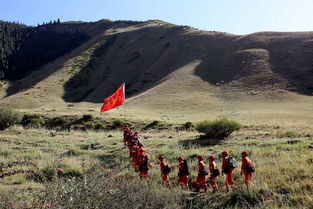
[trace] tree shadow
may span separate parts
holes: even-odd
[[[101,154],[96,156],[96,157],[101,163],[105,168],[113,169],[118,168],[120,169],[131,168],[131,163],[129,163],[130,159],[126,156],[115,153],[116,154]]]
[[[201,135],[200,137],[194,139],[190,139],[179,141],[179,145],[180,145],[186,149],[189,149],[196,146],[204,147],[208,147],[218,145],[220,145],[224,143],[220,140],[213,139],[209,139],[204,136]]]

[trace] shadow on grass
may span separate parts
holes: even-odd
[[[115,153],[116,154],[105,154],[97,155],[97,157],[96,158],[101,161],[101,164],[106,168],[113,169],[118,168],[123,169],[131,167],[131,163],[129,158],[127,156],[119,155]]]
[[[184,140],[179,142],[179,144],[185,148],[188,148],[196,146],[213,146],[224,143],[220,140],[213,139],[207,138],[204,136],[200,136],[199,138],[191,139]]]

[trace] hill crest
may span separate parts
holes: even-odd
[[[195,99],[199,101],[197,106],[201,111],[208,107],[213,107],[225,109],[224,104],[242,100],[251,101],[263,101],[267,103],[286,101],[293,101],[300,98],[311,98],[313,87],[311,82],[313,75],[313,33],[307,32],[299,33],[261,32],[242,36],[218,32],[211,32],[199,30],[186,26],[177,26],[161,21],[155,20],[144,22],[100,20],[92,23],[68,23],[58,25],[56,30],[83,31],[91,36],[90,40],[82,44],[71,52],[45,65],[24,78],[13,83],[7,90],[9,96],[1,99],[0,104],[13,105],[20,108],[51,107],[55,104],[66,106],[67,103],[96,104],[101,103],[105,97],[111,94],[122,82],[126,82],[128,99],[130,107],[156,107],[158,114],[174,103],[178,103],[183,111],[186,103],[194,104]],[[164,101],[161,97],[170,98]]]

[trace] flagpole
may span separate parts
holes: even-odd
[[[126,121],[126,111],[125,104],[123,105],[124,107],[124,118]]]
[[[126,113],[125,100],[125,96],[126,94],[125,89],[125,85],[126,85],[124,81],[124,90],[123,88],[124,94],[124,105],[123,103],[124,111],[124,117],[126,123]]]

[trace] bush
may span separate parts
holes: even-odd
[[[103,130],[104,128],[103,124],[99,123],[97,123],[94,125],[94,129],[97,130]]]
[[[185,130],[190,130],[193,126],[192,122],[186,122],[184,125]]]
[[[19,113],[8,108],[2,107],[0,107],[0,130],[5,130],[7,128],[20,122],[21,118]]]
[[[93,119],[93,116],[90,114],[85,114],[82,116],[82,120],[85,121],[89,121]]]
[[[146,130],[150,129],[154,129],[160,125],[160,121],[155,120],[153,121],[149,124],[148,124],[142,129]]]
[[[31,128],[39,128],[39,127],[44,125],[45,122],[41,115],[37,114],[25,114],[22,119],[21,123],[24,127]]]
[[[54,128],[59,127],[62,129],[67,129],[69,125],[69,123],[68,119],[64,116],[62,116],[58,117],[52,118],[47,121],[45,125],[46,125],[46,127],[50,129]]]
[[[241,125],[237,122],[226,118],[222,118],[214,121],[208,121],[206,120],[201,122],[196,125],[196,130],[200,132],[205,134],[206,138],[211,138],[219,140],[224,139],[229,136],[232,132],[237,131],[241,128]]]
[[[112,123],[111,127],[109,128],[112,130],[121,128],[124,123],[124,122],[118,119],[115,119]]]

